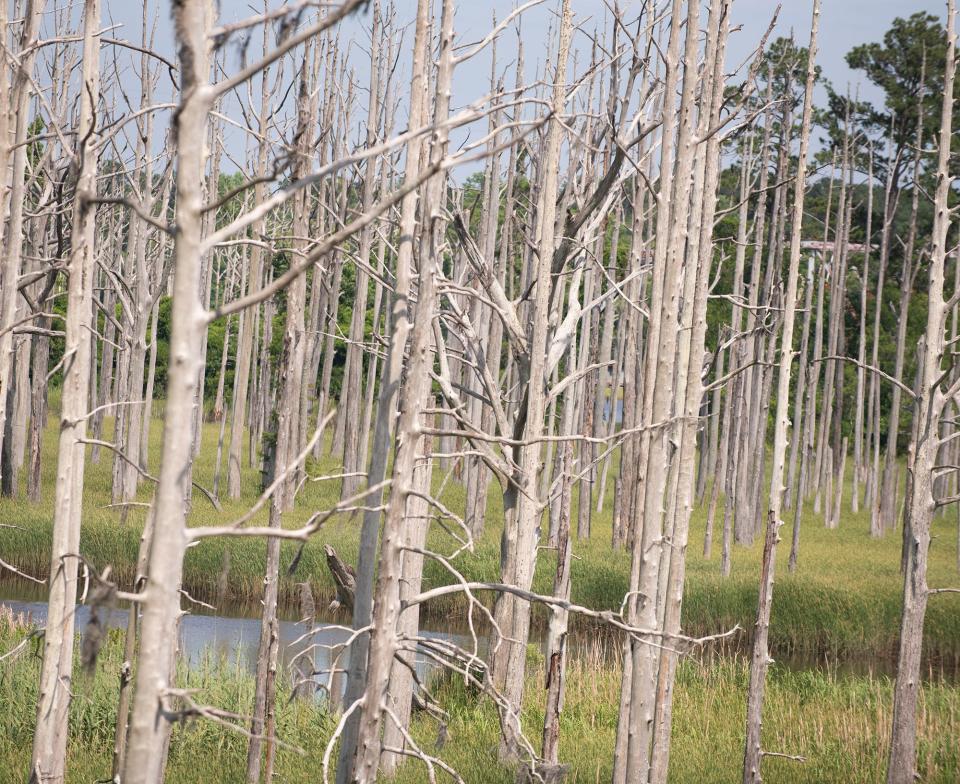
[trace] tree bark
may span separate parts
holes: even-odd
[[[949,198],[952,181],[950,163],[954,99],[956,38],[954,0],[947,0],[947,47],[939,134],[928,294],[928,312],[925,333],[925,349],[920,360],[920,379],[917,387],[915,441],[911,450],[910,470],[913,480],[906,516],[909,524],[897,674],[894,686],[891,746],[887,774],[887,784],[909,784],[916,779],[917,702],[921,679],[920,672],[924,619],[930,590],[927,585],[927,564],[932,520],[936,507],[932,480],[939,447],[939,421],[947,401],[958,393],[956,382],[946,393],[940,388],[947,310],[944,295],[944,270],[950,221]]]
[[[389,354],[383,369],[368,477],[368,486],[375,486],[384,481],[395,423],[405,352],[411,329],[411,301],[413,290],[413,267],[418,198],[417,191],[411,191],[401,201],[400,232],[392,310]],[[371,509],[364,514],[361,532],[352,626],[357,630],[369,626],[374,612],[373,598],[378,537],[381,524],[381,511]],[[430,46],[429,31],[432,20],[431,4],[426,0],[418,0],[411,81],[409,127],[421,127],[427,118],[426,95],[428,84],[426,53]],[[362,697],[370,682],[368,662],[371,637],[361,634],[351,646],[344,704],[349,707]],[[343,729],[337,767],[337,784],[352,784],[357,775],[361,715],[355,712],[348,720]],[[416,314],[420,319],[422,310],[432,313],[433,303],[423,299],[424,292],[430,293],[434,261],[421,256],[421,263]],[[419,175],[424,144],[418,135],[407,144],[405,178],[412,180]],[[432,211],[437,207],[434,198],[442,187],[443,176],[436,176],[428,185],[421,214],[433,220]],[[419,250],[431,251],[434,237],[420,237]],[[370,506],[379,506],[384,493],[380,489],[370,501]],[[438,97],[436,120],[444,120],[441,103],[448,98]],[[431,150],[431,157],[443,156],[443,148]],[[413,369],[407,371],[407,384],[411,383]],[[395,741],[397,728],[386,734]],[[430,368],[423,366],[419,371],[425,375]],[[452,42],[441,40],[441,46],[450,46]],[[397,762],[390,758],[388,768]],[[394,474],[399,457],[398,445]],[[415,419],[407,423],[410,427],[416,423]],[[410,441],[410,431],[396,431],[407,434]],[[452,19],[443,23],[452,26]]]
[[[557,195],[559,191],[557,167],[544,165],[534,242],[537,252],[530,317],[528,366],[523,374],[527,380],[524,410],[518,420],[519,435],[523,445],[515,448],[513,458],[519,467],[517,487],[511,486],[505,497],[505,523],[501,546],[501,582],[528,590],[532,583],[536,559],[537,532],[544,509],[538,489],[544,428],[547,342],[553,257],[556,246],[555,228]],[[517,755],[529,628],[530,608],[528,603],[513,595],[501,594],[496,601],[494,616],[500,637],[500,646],[492,659],[490,676],[509,706],[508,715],[502,719],[501,758],[513,758]],[[559,117],[565,109],[567,62],[572,32],[571,0],[563,0],[560,20],[558,48],[551,100],[551,114],[541,160],[554,161],[559,159],[563,128]]]
[[[361,263],[356,267],[356,286],[338,415],[338,428],[344,432],[343,453],[344,478],[340,497],[346,498],[355,494],[362,485],[362,477],[357,475],[362,471],[360,440],[368,438],[368,434],[360,432],[361,416],[361,402],[363,398],[363,359],[362,344],[364,340],[368,297],[369,276],[366,271],[372,247],[374,224],[368,224],[361,229],[358,244],[358,257]],[[380,77],[381,13],[379,0],[373,0],[371,38],[375,42],[371,49],[369,96],[366,126],[366,147],[372,147],[378,142],[381,93]],[[366,213],[372,207],[377,180],[377,167],[373,159],[367,161],[363,179],[360,209]]]
[[[689,231],[690,192],[696,145],[693,131],[699,7],[697,0],[689,0],[684,18],[681,0],[674,0],[665,62],[666,71],[663,96],[660,188],[657,198],[656,237],[645,364],[642,423],[666,423],[678,412],[676,378],[684,379],[685,368],[677,369],[677,353],[681,350],[681,293],[688,294],[690,278],[696,279],[699,264],[682,265]],[[639,447],[640,481],[635,489],[636,531],[634,542],[627,616],[631,624],[652,631],[647,639],[630,638],[624,662],[624,700],[621,704],[619,726],[630,728],[625,749],[614,757],[614,780],[645,781],[655,774],[654,738],[659,728],[654,718],[661,686],[659,676],[661,660],[657,646],[661,642],[666,598],[660,591],[661,578],[670,557],[665,541],[672,521],[664,517],[670,501],[671,475],[676,469],[676,445],[681,437],[680,427],[672,424],[643,430]],[[681,29],[686,21],[686,40],[681,61]],[[683,70],[681,98],[677,108],[675,97]],[[640,601],[637,596],[658,597],[653,600]]]
[[[239,318],[237,355],[232,394],[232,408],[231,428],[227,462],[227,496],[232,499],[240,498],[242,491],[242,455],[243,435],[248,421],[248,406],[251,366],[253,355],[253,334],[258,310],[256,305],[240,314]],[[258,137],[256,175],[258,181],[254,188],[254,202],[260,204],[266,199],[266,185],[261,181],[266,175],[268,148],[269,144],[267,132],[269,117],[269,68],[265,68],[262,73],[259,111],[257,115],[258,127]],[[250,250],[249,270],[247,276],[247,294],[253,294],[259,289],[262,272],[263,247],[259,244],[253,244]],[[263,234],[264,220],[259,220],[250,229],[256,238]],[[268,25],[263,26],[263,49],[265,53],[268,45]],[[264,0],[265,9],[268,1]]]
[[[16,449],[13,440],[16,423],[17,387],[26,383],[15,333],[7,327],[15,321],[18,308],[18,283],[22,267],[27,149],[26,141],[29,127],[30,98],[33,90],[33,66],[37,49],[35,45],[46,0],[29,0],[24,8],[23,25],[19,45],[21,54],[10,94],[10,113],[5,112],[4,125],[8,124],[11,113],[14,118],[11,182],[3,212],[7,214],[3,285],[0,291],[0,471],[3,475],[2,493],[12,496],[16,464]],[[0,171],[6,174],[6,162],[11,153],[4,133]]]
[[[161,462],[154,504],[155,527],[144,591],[141,642],[127,752],[121,778],[124,784],[156,784],[162,779],[169,725],[171,666],[178,637],[177,628],[180,611],[180,588],[187,541],[184,498],[190,493],[193,458],[190,427],[202,368],[202,340],[207,320],[201,300],[201,217],[207,117],[213,98],[207,84],[211,41],[208,35],[214,13],[209,0],[185,0],[174,8],[174,22],[179,49],[181,95],[175,125],[177,151],[173,294],[171,317],[170,360]]]
[[[248,747],[246,781],[255,784],[261,780],[272,781],[277,663],[280,643],[278,609],[280,568],[280,538],[270,537],[266,544],[266,562],[261,630],[258,649],[254,708]],[[306,275],[298,275],[286,289],[287,296],[279,397],[276,407],[276,440],[274,462],[277,476],[290,465],[299,452],[297,416],[299,411],[305,356],[304,315],[306,303]],[[312,138],[316,111],[313,67],[313,41],[308,39],[303,56],[299,93],[297,102],[298,114],[296,160],[293,177],[300,179],[307,175],[310,157],[309,143]],[[301,189],[293,201],[291,260],[299,258],[307,253],[307,190]],[[269,524],[270,528],[280,528],[283,511],[292,507],[294,487],[286,481],[276,488],[270,500]],[[260,758],[264,744],[266,748],[265,759]]]
[[[768,527],[764,551],[764,565],[761,583],[757,625],[755,629],[749,683],[743,775],[744,784],[760,783],[762,755],[760,731],[766,675],[770,660],[767,643],[775,567],[775,548],[778,538],[782,502],[789,417],[791,367],[793,360],[793,338],[801,248],[801,236],[806,184],[806,171],[813,106],[813,92],[816,73],[817,39],[820,16],[821,0],[814,0],[807,66],[807,73],[794,194],[789,263],[783,307],[783,324],[780,339],[776,414],[772,463],[773,467],[769,495]]]
[[[384,519],[372,621],[366,683],[362,695],[354,765],[346,780],[354,784],[371,784],[375,781],[383,747],[381,734],[390,676],[398,646],[398,625],[401,618],[400,585],[404,552],[402,548],[409,534],[409,505],[415,485],[416,456],[419,450],[417,435],[428,398],[430,371],[433,363],[431,348],[436,291],[436,275],[439,269],[442,221],[438,208],[442,201],[445,176],[436,173],[426,182],[421,213],[427,218],[421,231],[416,312],[411,326],[403,301],[395,300],[394,338],[399,340],[409,332],[409,356],[405,381],[399,399],[398,434],[390,488]],[[434,120],[436,130],[430,154],[430,164],[438,164],[446,154],[447,132],[441,123],[448,117],[453,61],[453,0],[443,0]],[[427,0],[419,0],[416,29],[426,28],[429,10]],[[391,342],[391,353],[402,355],[405,342]]]
[[[46,629],[30,775],[32,784],[60,784],[64,781],[73,665],[75,611],[78,563],[74,556],[79,549],[86,452],[85,438],[89,396],[95,246],[97,137],[94,129],[100,88],[99,55],[100,0],[86,0],[84,8],[81,107],[77,130],[79,170],[74,208],[66,323],[64,378],[61,411]]]

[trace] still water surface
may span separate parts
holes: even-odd
[[[251,674],[255,672],[261,622],[256,613],[261,606],[257,604],[249,607],[237,606],[218,612],[200,608],[183,616],[180,625],[179,657],[182,663],[191,668],[198,668],[211,659],[233,667],[240,667]],[[350,616],[341,610],[340,617],[327,622],[318,621],[310,628],[306,624],[288,618],[280,621],[280,664],[288,673],[294,664],[304,665],[303,653],[312,654],[315,679],[326,684],[333,657],[350,635]],[[37,627],[45,626],[47,611],[44,589],[39,586],[24,586],[0,582],[0,604],[25,617]],[[100,611],[100,618],[110,628],[126,629],[130,612],[123,607]],[[423,630],[422,635],[437,640],[448,640],[467,647],[473,647],[469,637],[442,630]],[[82,605],[77,608],[75,626],[78,634],[82,632],[90,617],[90,608]],[[429,668],[425,661],[418,659],[417,666],[420,677],[424,676]],[[346,668],[347,656],[341,656],[337,669]],[[334,688],[342,688],[342,676],[334,680]]]
[[[254,672],[259,638],[261,605],[256,603],[226,605],[215,611],[196,606],[182,617],[180,629],[180,658],[188,667],[199,667],[210,658]],[[280,620],[280,664],[288,669],[307,651],[312,652],[314,669],[319,680],[326,681],[336,649],[349,637],[350,615],[341,610],[337,616],[318,619],[312,629],[288,614]],[[895,660],[884,654],[837,657],[833,655],[789,654],[774,654],[777,665],[794,670],[814,670],[841,676],[895,676]],[[615,636],[595,630],[572,631],[568,641],[568,652],[573,657],[583,657],[596,664],[602,661],[617,667],[622,643]],[[0,605],[26,616],[40,628],[47,618],[44,587],[0,581]],[[463,621],[430,619],[430,627],[420,630],[423,636],[438,640],[447,640],[467,649],[474,647]],[[960,661],[953,659],[924,662],[924,680],[960,682]],[[716,657],[749,656],[748,641],[742,636],[734,642],[703,651],[697,656],[707,662]],[[127,628],[128,610],[119,607],[104,613],[106,623],[112,628]],[[81,633],[89,618],[89,607],[79,605],[77,609],[76,630]],[[544,634],[532,634],[531,642],[545,648]],[[422,658],[417,664],[422,678],[430,668]],[[479,653],[485,654],[486,638],[479,636]],[[344,655],[337,666],[346,667]]]

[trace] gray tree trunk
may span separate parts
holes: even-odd
[[[383,369],[367,482],[374,487],[384,481],[395,424],[405,352],[411,327],[411,299],[413,291],[414,255],[418,194],[415,190],[405,196],[401,202],[400,241],[397,253],[394,294],[391,304],[391,336],[388,356]],[[374,610],[373,602],[377,546],[381,523],[381,511],[372,509],[364,513],[361,532],[352,626],[357,629],[369,626]],[[426,53],[430,46],[429,29],[432,19],[431,5],[427,0],[419,0],[417,8],[411,83],[410,128],[422,127],[427,118],[426,95],[428,84]],[[370,636],[361,635],[352,643],[344,702],[348,707],[362,697],[369,684],[368,660]],[[337,784],[351,784],[356,777],[361,721],[360,713],[354,713],[345,724],[340,744],[337,769]],[[418,135],[406,145],[405,178],[415,180],[420,172],[423,143]],[[433,303],[423,301],[426,281],[424,277],[432,275],[433,261],[421,257],[417,318],[423,309],[432,315]],[[421,215],[429,215],[435,204],[430,198],[442,185],[443,177],[437,176],[439,183],[428,187]],[[433,239],[420,236],[419,250],[430,250]],[[385,734],[394,746],[400,729],[395,726]],[[383,491],[379,489],[369,505],[380,506],[374,500],[383,498]],[[407,536],[418,539],[419,535],[414,523]],[[395,766],[396,760],[388,754],[387,768]],[[430,156],[443,155],[443,150],[433,150]],[[438,105],[443,101],[438,100],[437,119],[443,118]],[[426,376],[429,368],[421,367],[420,372]],[[409,370],[406,377],[409,384],[413,371]],[[411,561],[410,570],[416,572],[416,565]],[[403,558],[413,557],[408,551]]]
[[[557,244],[555,234],[557,195],[559,191],[557,167],[545,166],[539,196],[534,245],[537,251],[530,311],[529,356],[524,374],[527,380],[524,409],[518,421],[520,446],[514,448],[513,458],[519,467],[517,487],[511,486],[505,496],[505,524],[501,547],[501,582],[528,590],[532,583],[536,559],[537,531],[544,510],[538,489],[544,428],[547,343],[553,256]],[[517,753],[520,730],[519,714],[522,703],[530,613],[529,603],[511,594],[503,594],[498,597],[494,610],[494,618],[502,638],[491,663],[491,678],[509,706],[509,715],[504,717],[500,756],[513,758]],[[558,37],[559,41],[551,101],[553,115],[549,121],[542,156],[543,161],[559,160],[563,129],[559,117],[565,109],[567,62],[572,32],[572,14],[569,0],[563,0]]]
[[[409,356],[406,376],[399,400],[398,436],[380,549],[366,680],[359,716],[355,761],[346,781],[358,784],[374,784],[383,749],[382,728],[384,721],[397,721],[391,717],[384,718],[390,676],[398,646],[398,631],[401,614],[400,591],[403,563],[403,546],[409,535],[409,504],[415,487],[418,440],[415,436],[428,401],[430,372],[433,363],[431,349],[436,291],[436,277],[439,267],[443,223],[438,208],[442,201],[445,176],[438,174],[429,179],[424,192],[422,214],[429,217],[421,230],[416,311],[412,324],[398,297],[395,302],[394,337],[399,339],[409,334]],[[430,152],[430,163],[437,166],[446,153],[447,131],[441,123],[448,117],[453,61],[453,0],[444,0],[441,21],[434,121],[437,128]],[[417,31],[425,30],[429,12],[427,0],[421,0],[418,7]],[[406,340],[391,344],[391,353],[402,355]]]
[[[84,8],[82,74],[79,122],[77,128],[79,171],[75,197],[67,304],[64,375],[61,410],[47,617],[30,775],[32,784],[60,784],[64,781],[73,665],[74,631],[78,563],[74,556],[79,550],[86,451],[85,441],[89,396],[95,246],[97,137],[94,127],[100,88],[99,50],[100,0],[86,0]],[[31,17],[28,30],[40,21]]]
[[[801,236],[806,182],[806,171],[813,106],[813,94],[816,72],[817,40],[821,0],[814,0],[807,66],[807,73],[794,194],[789,263],[783,307],[783,324],[780,339],[776,413],[772,462],[773,468],[769,493],[767,532],[765,542],[757,622],[754,635],[748,692],[743,777],[744,784],[760,783],[762,754],[760,734],[766,675],[770,660],[767,643],[775,568],[775,549],[782,523],[780,518],[784,487],[785,463],[789,422],[790,384],[793,355],[793,339],[801,249]]]
[[[154,506],[155,526],[144,593],[141,641],[127,751],[121,779],[125,784],[158,784],[162,779],[169,725],[170,666],[176,649],[183,561],[187,543],[184,499],[190,491],[193,459],[190,428],[184,426],[191,421],[202,367],[202,339],[206,324],[202,302],[200,273],[202,193],[206,142],[206,122],[212,99],[207,85],[211,40],[208,35],[214,11],[209,0],[185,0],[174,10],[174,24],[180,48],[180,76],[181,96],[175,123],[177,143],[176,195],[172,319],[169,375],[160,468]]]
[[[917,701],[921,680],[920,672],[924,619],[930,590],[926,582],[931,523],[937,505],[933,495],[933,473],[939,447],[939,421],[948,399],[955,397],[959,389],[956,382],[945,392],[940,388],[947,310],[944,295],[944,272],[951,215],[948,207],[952,180],[950,164],[954,99],[956,38],[954,0],[947,0],[947,47],[938,145],[932,245],[930,261],[925,349],[920,359],[920,378],[917,388],[915,442],[912,446],[910,472],[913,480],[906,515],[910,535],[906,543],[906,562],[897,673],[893,698],[892,734],[887,775],[887,784],[911,784],[916,778]]]

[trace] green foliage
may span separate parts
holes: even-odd
[[[892,132],[896,150],[901,150],[916,142],[916,130],[919,116],[918,107],[921,85],[925,85],[922,110],[925,115],[925,143],[932,141],[939,128],[938,120],[943,92],[943,64],[946,52],[946,33],[939,19],[931,13],[918,12],[905,19],[897,17],[884,35],[882,43],[876,42],[856,46],[845,57],[850,68],[864,71],[866,77],[885,92],[885,111],[871,108],[865,119],[866,124],[879,133]]]

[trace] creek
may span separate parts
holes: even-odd
[[[215,610],[190,603],[184,598],[183,605],[191,611],[183,615],[180,627],[180,660],[189,667],[200,667],[211,658],[253,673],[255,669],[260,630],[260,603],[232,603]],[[280,610],[280,665],[287,673],[307,651],[313,655],[313,667],[320,680],[326,681],[334,652],[349,636],[350,615],[342,609],[334,616],[318,606],[317,618],[311,630],[286,607]],[[773,656],[778,665],[794,670],[816,671],[836,676],[871,677],[895,675],[895,659],[879,653],[840,657],[829,654],[781,654]],[[570,656],[587,659],[597,665],[619,666],[620,639],[613,634],[575,628],[570,634],[568,649]],[[46,620],[45,587],[20,582],[0,581],[0,605],[26,617],[39,628]],[[473,648],[470,633],[463,619],[450,618],[440,626],[434,618],[430,627],[420,630],[424,637],[447,641],[468,649]],[[925,681],[960,683],[960,663],[956,659],[925,661],[923,672]],[[710,646],[695,655],[706,665],[718,657],[749,656],[748,642],[742,634],[738,640]],[[103,622],[111,628],[127,628],[128,610],[119,606],[101,613]],[[74,628],[81,634],[90,617],[89,606],[79,605]],[[545,634],[533,633],[530,642],[545,648]],[[431,667],[420,658],[416,664],[421,678]],[[479,651],[483,656],[487,644],[486,637],[478,633]],[[343,656],[339,666],[346,667],[346,661]]]

